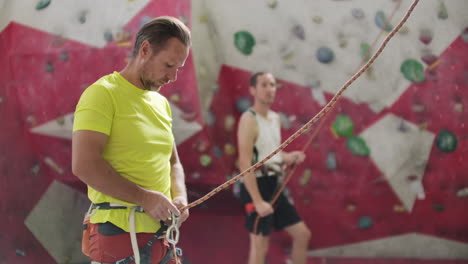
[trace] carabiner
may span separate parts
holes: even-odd
[[[166,238],[169,243],[175,246],[178,243],[179,239],[179,229],[178,225],[180,218],[180,216],[177,216],[171,215],[172,223],[168,228],[166,232]]]

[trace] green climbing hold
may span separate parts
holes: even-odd
[[[371,51],[371,46],[367,43],[364,42],[360,44],[360,49],[361,57],[364,59],[362,60],[366,62],[370,59]]]
[[[54,71],[54,67],[50,62],[46,64],[45,69],[47,72],[53,72]]]
[[[363,139],[360,137],[349,137],[346,143],[347,148],[353,153],[353,154],[361,156],[367,156],[370,154],[370,150]]]
[[[276,8],[278,4],[278,0],[273,0],[268,3],[267,4],[268,7],[272,9],[275,9]]]
[[[425,80],[425,76],[423,71],[424,69],[422,64],[418,61],[414,59],[408,59],[403,62],[403,63],[400,68],[400,70],[403,74],[406,79],[411,81],[413,82],[417,82],[419,83],[424,81]]]
[[[26,254],[24,250],[20,249],[16,249],[16,255],[24,257],[25,255],[26,257]]]
[[[209,166],[212,162],[212,160],[211,156],[205,154],[200,157],[200,162],[203,167],[205,167]]]
[[[444,130],[440,131],[436,140],[436,145],[440,151],[445,152],[452,152],[456,150],[458,141],[457,137],[451,132],[447,130]]]
[[[255,39],[251,33],[247,31],[239,31],[234,34],[234,42],[235,46],[239,51],[245,55],[249,55],[252,53],[254,45],[256,44]]]
[[[433,209],[436,211],[440,212],[444,211],[445,207],[443,205],[439,204],[433,204]]]
[[[56,123],[61,126],[64,126],[65,124],[65,120],[64,116],[62,116],[56,119]]]
[[[69,57],[68,53],[66,52],[62,52],[60,55],[60,59],[63,61],[68,61]]]
[[[438,14],[438,18],[444,20],[448,18],[448,13],[445,3],[441,1],[439,7]]]
[[[367,229],[371,227],[373,222],[371,217],[366,216],[364,216],[359,219],[358,225],[360,229]]]
[[[335,133],[339,136],[347,137],[351,137],[353,134],[354,125],[352,120],[346,115],[343,114],[339,114],[336,119],[332,125],[332,128]]]
[[[49,5],[51,1],[52,0],[40,0],[36,5],[36,10],[40,10],[44,9],[49,6]]]

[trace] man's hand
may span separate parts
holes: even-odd
[[[180,212],[176,206],[162,193],[157,191],[146,190],[143,195],[141,205],[145,211],[147,213],[155,219],[164,221],[171,217],[171,214],[178,216],[180,216]]]
[[[255,209],[258,214],[260,217],[264,217],[269,215],[273,213],[274,211],[270,203],[267,202],[263,200],[256,203],[254,203]]]
[[[284,153],[283,159],[287,166],[291,165],[296,164],[303,162],[305,158],[305,153],[301,151],[291,151],[293,152]]]
[[[185,197],[182,197],[178,196],[180,197],[176,197],[173,199],[173,203],[179,210],[183,207],[188,205],[187,201]],[[186,221],[189,216],[189,210],[187,209],[183,210],[185,211],[181,211],[181,217],[179,223],[179,228],[183,222]]]

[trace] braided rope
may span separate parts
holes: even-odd
[[[405,15],[394,29],[388,34],[379,48],[366,64],[344,84],[334,96],[325,106],[322,110],[318,113],[302,127],[282,143],[278,148],[263,159],[241,173],[217,187],[202,197],[180,209],[182,210],[189,209],[202,203],[210,198],[222,190],[228,187],[240,179],[248,173],[251,173],[261,166],[268,160],[282,150],[298,137],[304,133],[321,118],[331,110],[347,88],[369,68],[381,53],[393,36],[398,32],[409,17],[420,0],[414,0]]]

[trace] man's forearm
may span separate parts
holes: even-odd
[[[81,163],[81,167],[75,171],[75,175],[88,185],[100,192],[118,199],[131,203],[141,205],[142,201],[143,201],[146,190],[118,174],[110,165],[107,161],[102,158],[98,158],[86,161]]]
[[[251,173],[247,173],[244,177],[244,184],[248,192],[251,197],[253,202],[256,203],[262,201],[263,199],[260,193],[257,182],[256,176],[252,171]],[[245,170],[249,167],[245,166],[241,166],[241,168],[246,168],[241,171]]]
[[[172,181],[171,186],[171,190],[172,198],[183,198],[187,203],[187,194],[185,182],[185,176],[183,168],[179,161],[178,163],[173,164],[171,170],[171,177]]]

